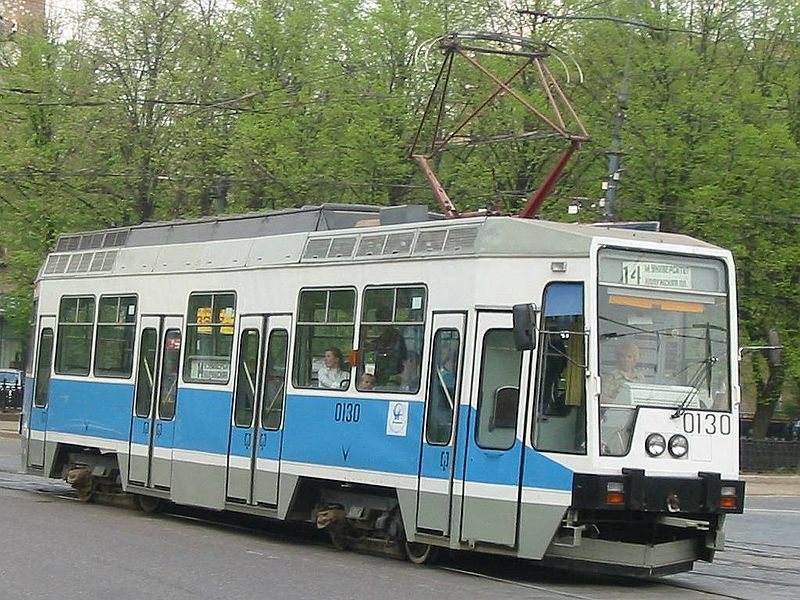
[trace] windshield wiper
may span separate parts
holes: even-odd
[[[708,360],[703,360],[695,373],[687,384],[690,388],[681,402],[671,417],[673,419],[681,417],[686,411],[690,402],[698,393],[697,385],[700,384],[707,373],[707,368],[706,363],[711,362]],[[715,362],[716,358],[712,357]]]
[[[712,355],[712,342],[710,334],[711,329],[725,330],[710,323],[706,323],[691,326],[696,328],[701,327],[705,329],[705,359],[701,361],[700,365],[697,371],[693,376],[689,384],[692,388],[675,411],[671,416],[672,419],[678,418],[684,414],[692,397],[696,396],[698,388],[694,386],[702,383],[705,378],[709,399],[712,399],[712,374],[714,365],[720,359],[716,356]]]

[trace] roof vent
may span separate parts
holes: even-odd
[[[60,255],[53,255],[49,256],[46,264],[44,273],[45,275],[60,274],[65,272],[69,263],[70,255],[66,254],[62,254]]]
[[[302,257],[303,260],[325,259],[328,255],[331,244],[331,238],[312,238],[307,241],[305,252]]]
[[[420,231],[414,250],[414,255],[421,255],[433,253],[441,253],[444,245],[447,234],[447,230],[439,229],[441,230],[434,230]]]
[[[366,235],[361,237],[356,256],[360,257],[369,256],[376,256],[382,253],[385,241],[387,236],[384,234],[379,234],[377,235]]]
[[[343,258],[350,258],[352,255],[356,245],[357,238],[355,235],[350,237],[334,238],[330,246],[327,256],[328,259]]]
[[[447,239],[442,252],[448,254],[461,254],[473,252],[478,233],[478,227],[463,227],[452,229],[448,231]]]
[[[412,230],[407,232],[401,232],[390,234],[388,235],[385,246],[383,249],[383,255],[406,256],[410,254],[414,239],[415,234]]]

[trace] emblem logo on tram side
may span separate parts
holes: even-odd
[[[408,402],[391,402],[388,409],[386,431],[386,435],[399,436],[405,436],[407,431]]]

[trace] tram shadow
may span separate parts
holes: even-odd
[[[451,552],[443,555],[437,562],[437,566],[452,571],[524,585],[557,585],[567,587],[576,587],[589,585],[613,588],[625,587],[632,589],[644,589],[658,584],[660,579],[653,577],[619,574],[587,572],[556,567],[529,560],[503,556],[462,552]]]
[[[159,511],[160,514],[198,521],[207,526],[216,527],[227,530],[238,530],[244,533],[268,537],[272,541],[329,545],[329,538],[326,533],[310,523],[281,521],[248,514],[229,511],[218,511],[195,507],[164,503]]]
[[[447,570],[451,572],[514,583],[525,586],[556,585],[568,588],[576,588],[590,585],[612,588],[646,589],[659,583],[658,578],[637,577],[631,575],[594,573],[569,570],[513,557],[467,552],[446,551],[441,553],[431,567]],[[199,508],[166,503],[160,512],[165,515],[199,521],[206,527],[216,527],[227,530],[238,530],[247,535],[266,536],[272,542],[295,544],[309,544],[333,548],[326,532],[309,523],[279,521],[248,514],[225,511],[221,512]],[[398,557],[362,549],[355,551],[360,554],[383,556],[388,560]]]

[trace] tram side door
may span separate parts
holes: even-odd
[[[230,427],[227,470],[226,497],[229,502],[250,503],[254,438],[256,434],[256,404],[259,394],[261,374],[260,370],[263,342],[264,316],[241,316],[240,321],[236,372],[233,399],[232,419]]]
[[[462,511],[461,540],[468,543],[485,542],[514,547],[517,541],[518,522],[525,413],[530,371],[530,351],[522,352],[516,349],[513,337],[511,312],[499,311],[478,312],[475,346],[475,363],[472,373],[469,426],[466,438]]]
[[[277,505],[280,458],[283,438],[282,426],[286,391],[285,387],[291,325],[291,315],[268,315],[263,317],[247,316],[241,318],[240,334],[228,462],[227,500],[234,502],[270,506]]]
[[[466,313],[433,313],[433,337],[425,411],[425,423],[421,445],[421,458],[418,483],[417,512],[417,529],[422,532],[448,536],[450,529],[456,432],[453,424],[458,422],[458,408],[460,393],[460,374],[462,370],[463,343]]]
[[[156,489],[170,490],[171,486],[176,407],[178,401],[182,342],[183,316],[164,316],[162,324],[162,330],[160,342],[160,353],[158,373],[158,383],[155,402],[152,449],[150,455],[150,485]]]
[[[162,328],[162,316],[146,315],[141,318],[139,349],[129,448],[129,468],[128,479],[130,483],[142,486],[149,486],[155,424],[155,400],[158,393],[160,344]]]
[[[252,487],[254,504],[270,506],[277,506],[278,500],[281,455],[282,451],[284,414],[288,371],[288,359],[292,326],[292,315],[271,315],[267,318],[266,343],[266,351],[263,363],[263,382],[259,401],[258,422],[256,429],[257,444],[254,450]]]
[[[42,316],[40,320],[37,346],[35,378],[32,403],[28,419],[28,437],[27,466],[38,468],[44,467],[48,413],[50,379],[52,374],[56,320],[56,316]]]

